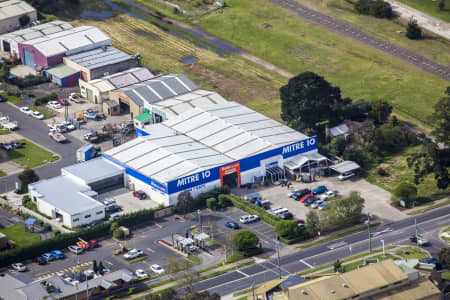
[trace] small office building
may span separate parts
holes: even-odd
[[[17,0],[11,0],[7,1],[0,1],[0,33],[3,33],[13,31],[19,29],[21,26],[20,18],[24,16],[28,16],[29,24],[37,20],[37,13],[35,9],[25,1]]]
[[[79,77],[80,79],[80,73],[79,71],[64,64],[60,64],[56,66],[51,68],[44,71],[44,75],[48,78],[53,82],[62,87],[64,87],[75,86],[78,82]]]

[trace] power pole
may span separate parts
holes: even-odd
[[[367,220],[368,233],[369,241],[369,252],[373,251],[372,250],[371,239],[370,224],[370,216],[368,212],[367,217],[368,217]]]
[[[414,221],[415,225],[415,232],[416,242],[417,246],[419,243],[418,236],[418,232],[417,221],[415,217]]]

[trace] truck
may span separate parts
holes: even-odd
[[[66,140],[65,136],[58,132],[54,129],[50,129],[49,133],[48,134],[51,138],[55,140],[56,142],[61,143],[65,141],[67,141]]]
[[[12,131],[18,129],[18,122],[16,121],[11,121],[8,116],[5,116],[0,118],[0,127],[4,129]]]
[[[92,240],[86,241],[81,238],[78,238],[79,241],[76,243],[77,245],[78,246],[84,250],[86,250],[90,248],[94,248],[98,247],[98,244],[96,240]]]

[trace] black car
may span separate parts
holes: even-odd
[[[305,206],[307,206],[313,203],[318,200],[320,199],[313,197],[311,197],[307,199],[304,203]]]
[[[19,141],[14,141],[9,144],[15,149],[22,148],[23,148],[24,143],[18,142]]]
[[[280,213],[279,218],[281,218],[283,220],[289,220],[293,219],[293,214],[289,212],[285,212],[287,213],[281,214]]]
[[[1,94],[0,97],[0,102],[6,102],[7,101]]]
[[[111,213],[115,213],[116,212],[121,211],[121,207],[117,205],[109,205],[111,206],[106,206],[105,208],[105,212]]]
[[[0,147],[7,151],[13,150],[14,149],[12,145],[9,143],[0,143]]]
[[[311,190],[309,189],[304,189],[297,191],[293,196],[294,199],[298,201],[302,197],[307,194],[311,193]]]
[[[240,227],[236,222],[232,221],[228,222],[225,225],[226,227],[236,230],[240,228]]]

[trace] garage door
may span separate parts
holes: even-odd
[[[108,178],[88,184],[92,190],[96,191],[99,194],[107,192],[124,187],[124,178],[123,174]]]
[[[25,65],[26,65],[34,69],[35,68],[34,63],[34,54],[31,52],[27,50],[24,50],[24,55]]]

